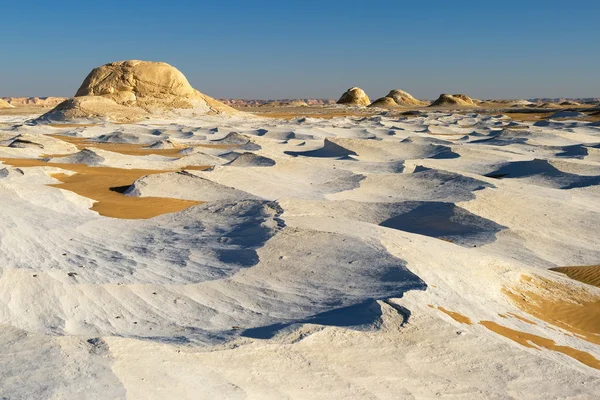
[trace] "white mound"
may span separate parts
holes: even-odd
[[[39,121],[53,121],[58,122],[76,120],[109,120],[119,122],[130,122],[150,117],[176,115],[194,116],[210,114],[234,114],[235,110],[194,89],[180,71],[166,63],[132,60],[106,64],[91,71],[77,91],[74,97],[62,103],[41,117]]]
[[[191,200],[205,201],[257,199],[257,197],[239,190],[216,183],[209,180],[189,173],[185,172],[177,172],[148,175],[137,180],[125,193],[127,196],[142,197],[150,196],[161,197],[167,197]]]

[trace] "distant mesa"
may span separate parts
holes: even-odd
[[[11,105],[15,107],[55,107],[59,104],[68,99],[63,97],[4,97],[3,99]]]
[[[469,96],[462,94],[456,94],[452,95],[448,94],[441,94],[437,100],[431,103],[430,107],[477,107],[477,105]]]
[[[354,105],[363,106],[367,106],[371,104],[370,100],[366,93],[360,88],[356,87],[352,87],[345,92],[338,101],[337,104]]]
[[[284,105],[290,107],[304,107],[309,105],[304,101],[302,100],[293,100]]]
[[[79,120],[106,120],[118,122],[132,122],[153,117],[172,116],[186,116],[190,117],[209,114],[233,114],[237,111],[198,91],[191,86],[183,74],[171,65],[161,62],[130,60],[106,64],[92,70],[76,93],[74,97],[63,102],[37,120],[40,122],[55,122]]]
[[[399,89],[394,89],[389,92],[388,95],[377,100],[370,104],[370,107],[388,108],[403,107],[412,107],[425,106],[429,103],[414,98],[411,94]]]
[[[282,101],[271,101],[261,105],[261,106],[268,107],[304,107],[308,106],[307,102],[303,100],[297,99],[296,100]]]
[[[0,109],[10,108],[14,108],[15,107],[6,101],[2,99],[0,99]]]

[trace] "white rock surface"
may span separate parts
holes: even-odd
[[[492,321],[518,331],[538,335],[600,359],[600,347],[523,312],[503,294],[503,289],[517,284],[522,274],[536,274],[581,291],[585,286],[546,270],[554,266],[599,264],[600,256],[600,128],[591,122],[553,120],[544,125],[524,126],[502,116],[427,112],[409,119],[388,117],[279,120],[231,116],[145,120],[131,125],[101,122],[94,126],[39,127],[14,116],[0,117],[0,158],[38,158],[48,153],[52,162],[170,171],[141,177],[122,196],[167,197],[205,202],[183,211],[143,220],[107,218],[89,209],[95,201],[53,186],[59,167],[0,167],[0,398],[257,399],[411,398],[494,399],[592,399],[600,396],[600,372],[560,352],[523,346],[485,328],[479,321]],[[93,142],[153,145],[159,150],[182,146],[181,157],[127,155],[94,147]],[[47,133],[90,139],[83,151]],[[474,324],[462,324],[436,308],[440,306],[468,317]],[[177,171],[191,165],[212,165],[212,169]],[[535,321],[534,325],[515,318],[501,318],[510,313]],[[587,291],[600,296],[600,289],[588,286]]]

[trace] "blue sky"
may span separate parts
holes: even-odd
[[[215,97],[250,98],[336,98],[350,86],[361,86],[373,99],[384,95],[392,88],[402,88],[421,98],[435,98],[441,93],[463,92],[477,98],[600,97],[600,1],[484,1],[314,0],[244,1],[147,1],[1,0],[0,5],[0,96],[71,96],[92,68],[108,62],[127,59],[165,61],[180,69],[196,89]]]

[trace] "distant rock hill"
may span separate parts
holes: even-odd
[[[2,99],[6,102],[10,104],[15,107],[22,107],[26,106],[31,107],[54,107],[67,99],[63,97],[3,97]]]

